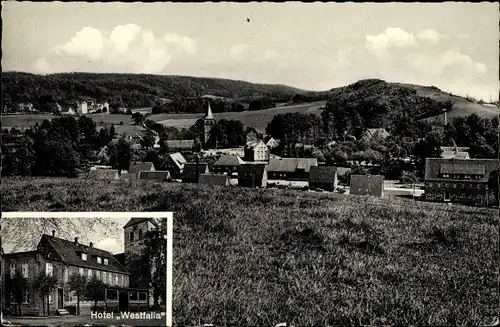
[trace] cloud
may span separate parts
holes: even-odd
[[[161,37],[157,37],[154,33],[134,24],[129,24],[115,26],[110,33],[106,34],[95,28],[88,26],[79,31],[67,42],[56,46],[45,56],[37,60],[33,65],[34,69],[38,72],[44,73],[56,71],[75,71],[84,68],[91,71],[115,72],[150,73],[161,73],[174,57],[184,55],[192,56],[198,52],[197,41],[189,37],[167,32]]]
[[[107,238],[98,242],[94,246],[101,249],[106,250],[112,253],[119,253],[124,251],[122,243],[118,242],[116,239],[112,238]]]
[[[448,74],[452,73],[455,75],[468,75],[472,74],[481,75],[486,72],[486,66],[484,63],[475,61],[469,56],[463,53],[458,49],[449,49],[437,56],[425,55],[423,54],[415,57],[412,63],[413,66],[421,71],[435,75],[439,75],[448,72]]]
[[[258,62],[277,59],[281,56],[276,50],[270,49],[264,49],[254,46],[246,44],[237,44],[230,47],[229,52],[229,56],[234,60],[239,61],[237,62],[244,61],[249,61]]]
[[[57,46],[52,50],[56,55],[63,56],[67,55],[70,56],[79,56],[87,58],[91,60],[98,60],[101,56],[104,44],[103,38],[99,30],[88,26],[86,26],[81,30],[73,37],[69,41],[62,45]]]
[[[385,32],[377,35],[366,35],[366,44],[365,46],[367,50],[381,57],[385,52],[391,48],[400,48],[413,47],[418,46],[415,36],[411,33],[406,32],[400,28],[388,27]]]
[[[432,44],[436,44],[445,36],[443,35],[442,35],[438,32],[434,30],[430,29],[426,29],[417,34],[417,38],[422,41],[427,42]]]

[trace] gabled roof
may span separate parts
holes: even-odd
[[[368,128],[364,134],[365,137],[371,137],[369,138],[377,137],[383,139],[384,139],[390,135],[385,128]]]
[[[39,243],[39,247],[45,245],[51,247],[59,256],[64,263],[76,266],[109,271],[122,273],[125,274],[130,274],[118,261],[113,255],[113,254],[108,251],[85,245],[53,236],[43,234]],[[108,259],[108,265],[97,262],[97,257],[105,258]],[[82,252],[87,254],[87,260],[83,261],[80,256]]]
[[[309,182],[328,183],[334,183],[335,181],[336,176],[337,172],[337,167],[333,166],[311,166],[310,169],[309,178]]]
[[[154,168],[154,164],[151,162],[132,162],[130,164],[128,172],[131,173],[137,173],[140,171],[150,171]]]
[[[244,164],[244,162],[239,156],[235,155],[222,155],[214,164],[214,166],[238,166]]]
[[[500,166],[500,161],[497,159],[455,159],[433,158],[426,158],[425,177],[425,181],[456,181],[479,182],[487,182],[490,175],[494,170],[498,170]],[[480,175],[484,176],[480,179],[452,178],[445,178],[440,176],[440,174],[469,175]]]
[[[211,185],[219,185],[224,186],[229,185],[229,180],[227,175],[215,174],[200,174],[199,178],[199,182],[200,184]]]
[[[175,153],[173,153],[169,154],[169,156],[177,167],[180,169],[182,169],[187,162],[185,158],[183,157],[181,153],[177,152]]]
[[[255,176],[256,179],[262,179],[266,173],[267,169],[265,164],[244,164],[239,166],[238,173],[238,179],[242,179],[247,178],[251,175]]]
[[[155,219],[151,218],[132,218],[122,227],[125,228],[126,228],[140,223],[145,221],[149,221],[150,222],[157,228],[159,227]]]
[[[194,146],[194,140],[167,140],[166,143],[169,148],[180,149],[192,149]]]
[[[261,140],[254,140],[247,142],[245,146],[246,149],[252,149],[256,147],[257,146],[261,145],[261,144],[265,146],[265,143]]]
[[[318,166],[317,159],[315,158],[270,158],[268,168],[267,166],[267,171],[272,172],[294,172],[298,169],[302,169],[309,173],[311,166]]]

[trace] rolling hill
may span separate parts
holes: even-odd
[[[242,81],[214,78],[136,74],[65,73],[45,75],[15,72],[2,73],[3,93],[14,103],[30,101],[36,104],[44,102],[62,102],[71,100],[78,96],[89,96],[101,100],[110,100],[110,102],[119,102],[123,105],[131,108],[152,106],[157,98],[173,99],[206,96],[211,96],[246,100],[261,97],[269,97],[278,102],[290,101],[293,96],[298,93],[306,93],[306,91],[283,85],[258,84]]]

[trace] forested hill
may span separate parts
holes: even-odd
[[[392,83],[377,79],[365,79],[349,85],[329,90],[330,98],[326,106],[326,110],[334,119],[336,124],[340,124],[339,129],[343,129],[347,126],[382,127],[390,127],[399,121],[404,120],[415,121],[425,119],[443,120],[443,112],[447,112],[449,118],[469,115],[474,113],[485,118],[490,118],[498,115],[498,109],[492,105],[485,104],[471,98],[465,98],[445,92],[434,86],[424,86],[409,84]]]
[[[153,106],[158,98],[173,99],[196,97],[210,95],[236,99],[246,101],[261,97],[267,97],[276,102],[283,102],[290,101],[295,94],[301,94],[307,91],[283,85],[255,84],[249,82],[215,78],[137,74],[127,74],[67,73],[43,75],[15,72],[2,73],[4,93],[8,100],[14,103],[25,102],[31,102],[35,103],[55,101],[62,102],[71,100],[78,96],[88,96],[101,100],[106,100],[110,102],[119,102],[128,107],[140,107]]]

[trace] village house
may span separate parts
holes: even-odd
[[[383,140],[389,136],[390,136],[389,132],[384,128],[369,128],[363,133],[362,137],[368,140],[377,139]]]
[[[93,169],[91,168],[87,176],[87,178],[95,180],[118,180],[120,179],[120,175],[117,169]]]
[[[177,152],[175,153],[170,153],[165,159],[161,166],[161,169],[169,171],[172,178],[179,179],[181,178],[183,169],[185,164],[187,163],[186,159],[183,157],[181,153]]]
[[[350,189],[349,193],[353,195],[368,195],[372,196],[383,197],[384,185],[384,176],[380,175],[350,175]]]
[[[303,180],[307,181],[309,177],[310,168],[313,166],[318,166],[317,158],[273,158],[269,160],[269,164],[267,168],[268,176],[269,179],[284,180]]]
[[[4,266],[4,277],[7,282],[19,272],[27,281],[27,286],[21,307],[23,314],[42,315],[47,309],[47,299],[49,308],[49,314],[54,315],[57,311],[61,314],[66,310],[74,314],[77,300],[75,294],[68,289],[69,277],[75,274],[98,279],[106,283],[106,300],[100,305],[105,305],[108,311],[121,311],[147,309],[151,303],[151,292],[145,284],[137,281],[143,281],[145,276],[133,275],[119,259],[118,257],[107,251],[94,247],[92,243],[86,245],[79,242],[77,237],[72,241],[56,237],[54,230],[51,235],[43,234],[36,249],[32,251],[3,254]],[[54,276],[57,280],[57,288],[46,297],[44,305],[34,283],[39,274]],[[131,234],[137,230],[135,222],[133,221],[124,226],[125,242],[125,251],[135,244],[130,241]],[[80,302],[80,314],[89,314],[93,304],[89,298],[82,298]],[[147,229],[139,228],[137,241],[141,240]],[[13,306],[13,298],[6,299]]]
[[[337,168],[333,166],[310,166],[309,181],[309,188],[313,190],[316,189],[321,189],[333,192],[337,187],[338,183],[337,172]]]
[[[35,111],[33,104],[30,102],[26,102],[28,103],[19,103],[18,106],[19,111],[26,111],[30,112]]]
[[[209,168],[207,163],[203,163],[199,162],[200,163],[186,163],[184,166],[182,174],[182,182],[185,183],[198,183],[200,174],[208,174],[209,172]]]
[[[194,140],[166,140],[167,147],[169,152],[173,152],[190,153],[194,151],[196,151],[195,142]]]
[[[164,182],[169,181],[171,178],[169,171],[140,171],[138,174],[138,179],[143,180],[155,181]]]
[[[227,175],[215,174],[200,174],[199,177],[199,183],[205,185],[228,186],[229,184],[229,180]]]
[[[222,174],[226,174],[230,176],[232,176],[237,175],[239,167],[243,164],[244,164],[244,162],[239,156],[233,155],[223,155],[215,162],[211,170],[215,173]]]
[[[238,174],[238,186],[247,187],[260,187],[265,188],[267,184],[267,170],[265,164],[244,164],[239,167]]]
[[[129,170],[127,171],[125,170],[121,172],[120,178],[125,180],[130,179],[137,179],[138,177],[139,172],[144,171],[155,171],[154,163],[150,162],[139,162],[133,161],[135,162],[130,163]]]
[[[494,189],[491,189],[491,184],[496,184],[499,182],[493,179],[498,178],[498,173],[500,161],[496,159],[455,159],[433,158],[427,158],[425,170],[425,199],[431,201],[445,201],[479,205],[487,205],[494,204],[497,200]]]
[[[279,146],[280,142],[280,141],[271,137],[272,138],[268,138],[270,139],[265,143],[267,147],[271,150]]]
[[[440,146],[441,152],[441,158],[448,159],[470,159],[469,152],[468,152],[470,148],[468,147],[446,147],[442,146],[441,148]]]
[[[269,150],[268,148],[262,140],[255,140],[247,143],[244,148],[244,160],[247,161],[260,162],[264,162],[269,160]]]

